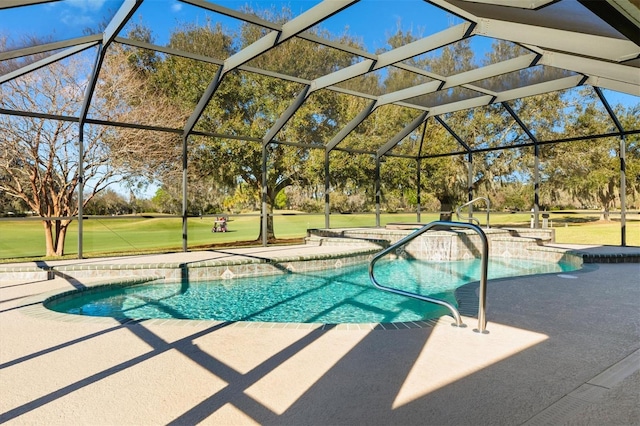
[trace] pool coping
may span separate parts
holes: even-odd
[[[56,276],[67,277],[68,273],[92,271],[112,272],[119,271],[172,270],[179,270],[205,268],[227,268],[233,266],[289,264],[314,261],[324,261],[338,259],[347,259],[373,255],[380,250],[379,246],[371,245],[372,246],[350,247],[348,251],[338,251],[334,253],[316,253],[305,255],[264,257],[250,256],[244,253],[231,253],[231,258],[175,262],[121,262],[113,263],[108,259],[98,259],[104,263],[84,263],[80,261],[76,263],[66,263],[47,265],[30,265],[0,266],[0,275],[8,279],[41,278],[52,279]],[[82,274],[72,274],[76,277]]]
[[[253,256],[244,251],[214,251],[210,253],[226,253],[226,258],[176,262],[152,262],[133,262],[126,258],[96,258],[68,261],[57,261],[53,264],[19,264],[11,266],[0,266],[0,278],[9,279],[53,279],[57,276],[69,279],[82,278],[96,278],[107,274],[114,278],[152,275],[169,279],[181,279],[186,275],[195,280],[242,277],[256,275],[273,275],[284,269],[291,271],[319,270],[332,267],[339,268],[348,264],[368,260],[380,250],[380,245],[374,242],[362,242],[343,246],[325,246],[321,248],[332,252],[324,252],[313,250],[316,246],[307,244],[300,246],[301,250],[312,249],[310,254],[262,256]],[[592,253],[580,250],[555,246],[535,245],[536,239],[518,237],[503,236],[492,239],[492,257],[498,252],[498,257],[525,258],[549,261],[558,261],[563,260],[572,263],[640,263],[640,250],[636,253]],[[523,247],[524,253],[512,253],[499,247],[501,243],[515,241],[530,241],[531,245]],[[339,259],[339,263],[330,264],[334,259]],[[311,262],[319,262],[316,265],[307,266]],[[152,270],[157,273],[148,274]]]

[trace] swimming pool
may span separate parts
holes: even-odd
[[[280,322],[337,324],[342,323],[375,323],[408,322],[434,319],[449,313],[447,308],[375,289],[369,281],[367,264],[353,267],[304,273],[293,273],[271,276],[202,282],[165,282],[160,280],[138,285],[116,285],[96,287],[48,299],[44,305],[51,310],[70,314],[131,319],[167,318],[232,321]],[[445,262],[397,259],[378,263],[375,274],[379,281],[401,289],[439,298],[456,305],[456,290],[464,285],[478,280],[480,275],[480,259]],[[565,272],[577,269],[576,265],[515,259],[491,259],[489,266],[489,279],[535,274]]]

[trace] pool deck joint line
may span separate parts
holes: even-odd
[[[555,425],[562,424],[589,405],[600,400],[614,387],[622,382],[626,378],[640,370],[640,350],[637,350],[588,381],[539,413],[523,424],[527,426],[550,425]]]

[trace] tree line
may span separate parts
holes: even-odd
[[[501,104],[446,114],[437,120],[432,118],[393,148],[380,165],[380,199],[376,199],[376,150],[421,114],[420,110],[391,104],[379,107],[329,154],[330,210],[338,212],[373,211],[378,200],[385,211],[415,211],[418,200],[417,178],[420,167],[420,208],[432,211],[466,202],[469,191],[489,198],[495,208],[530,210],[533,203],[534,150],[528,137]],[[147,130],[85,123],[83,167],[85,181],[84,206],[87,214],[114,214],[146,210],[177,214],[182,210],[182,142],[180,133],[149,130],[154,126],[181,130],[217,71],[218,65],[114,42],[107,51],[90,108],[89,118],[147,125]],[[262,186],[262,140],[276,120],[304,88],[304,84],[241,70],[229,71],[194,127],[198,134],[188,137],[188,214],[238,213],[260,209]],[[3,139],[0,151],[0,200],[2,204],[32,211],[42,217],[71,217],[78,214],[77,197],[79,175],[77,122],[0,114],[0,127]],[[325,145],[368,104],[367,99],[327,90],[313,92],[267,147],[267,199],[269,208],[286,208],[312,212],[323,212],[325,196]],[[540,203],[543,208],[594,206],[606,211],[617,206],[619,189],[619,139],[607,138],[540,145]],[[81,109],[91,58],[87,55],[69,58],[1,85],[2,108],[72,117]],[[541,141],[612,132],[612,123],[590,87],[577,91],[558,92],[511,101],[511,107]],[[310,80],[358,62],[354,55],[295,38],[245,64],[254,67]],[[209,22],[202,26],[180,25],[172,31],[167,47],[222,61],[262,37],[265,29],[243,23],[235,32]],[[467,39],[441,49],[439,56],[421,55],[406,63],[445,77],[528,53],[520,46],[496,40],[491,53],[479,59]],[[377,96],[428,81],[424,76],[391,66],[383,73],[371,73],[340,83],[339,87]],[[564,71],[542,66],[509,74],[490,82],[490,90],[500,91],[561,76]],[[640,188],[640,145],[636,134],[625,139],[628,203],[638,208]],[[63,255],[65,233],[71,219],[43,220],[48,255]],[[411,100],[425,106],[468,98],[468,89],[456,88]],[[616,106],[615,111],[624,128],[640,129],[640,103],[630,107]],[[160,186],[150,201],[131,196],[127,200],[111,191],[116,183],[135,194],[151,182]],[[139,23],[128,28],[128,39],[153,44],[153,31]],[[315,28],[316,35],[356,48],[364,49],[360,40]],[[417,39],[412,33],[399,30],[387,40],[389,50]],[[444,126],[449,126],[466,145],[481,152],[473,154],[469,173],[469,157]],[[291,14],[274,10],[254,13],[285,23]],[[2,75],[21,65],[19,59],[1,62]],[[11,50],[10,40],[0,38],[1,50]],[[514,149],[499,148],[522,145]]]

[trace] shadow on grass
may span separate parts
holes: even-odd
[[[573,224],[582,224],[598,222],[599,221],[599,217],[591,216],[587,217],[583,216],[575,217],[567,216],[563,216],[560,218],[554,218],[554,222],[559,222]]]

